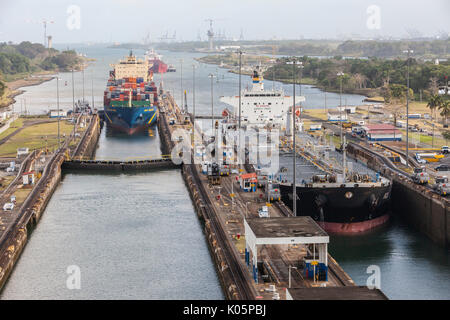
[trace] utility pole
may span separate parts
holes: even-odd
[[[296,117],[295,110],[295,97],[296,75],[296,66],[301,65],[302,63],[298,61],[294,56],[291,61],[285,62],[288,64],[292,64],[293,68],[292,70],[293,72],[293,103],[292,110],[293,124],[292,128],[293,142],[293,215],[296,216],[297,214],[297,206],[296,199],[297,201],[296,184],[296,122],[295,115]]]
[[[409,156],[409,89],[410,83],[409,79],[410,67],[410,54],[414,51],[409,49],[402,52],[407,53],[407,82],[406,103],[406,163],[407,169],[409,166],[409,160],[408,162]]]

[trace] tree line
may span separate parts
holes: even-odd
[[[384,59],[378,58],[356,59],[345,59],[340,56],[336,56],[332,58],[316,58],[305,56],[299,58],[304,67],[295,69],[295,76],[298,80],[302,76],[314,79],[318,85],[326,89],[335,90],[340,90],[341,85],[344,92],[372,91],[374,95],[396,96],[402,92],[406,93],[407,73],[408,63],[407,59]],[[431,97],[438,86],[445,85],[450,75],[450,65],[448,61],[437,64],[431,61],[420,61],[410,57],[409,66],[411,96],[420,94],[425,98]],[[265,77],[269,79],[282,80],[289,80],[293,78],[293,67],[286,63],[290,58],[281,58],[265,72]],[[343,73],[342,77],[337,75]]]

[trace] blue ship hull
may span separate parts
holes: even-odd
[[[104,106],[105,116],[105,120],[110,127],[117,131],[123,132],[130,135],[148,129],[151,125],[155,123],[157,119],[156,114],[156,106],[138,106],[128,107]]]

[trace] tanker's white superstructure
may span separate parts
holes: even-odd
[[[251,90],[243,90],[241,96],[241,120],[244,125],[255,125],[264,126],[270,124],[285,130],[286,128],[288,112],[291,107],[292,110],[293,101],[293,97],[285,95],[283,90],[264,90],[263,78],[258,67],[256,67],[252,76],[253,86]],[[237,118],[239,110],[239,96],[223,96],[219,100],[234,107],[234,114]],[[304,96],[296,96],[296,104],[305,100]],[[298,116],[300,111],[295,111]]]

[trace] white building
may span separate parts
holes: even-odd
[[[335,109],[340,112],[344,112],[348,113],[353,114],[356,112],[356,106],[345,106],[339,107],[339,106]]]
[[[264,90],[263,78],[260,72],[260,68],[257,66],[253,72],[253,86],[251,90],[243,90],[241,96],[241,119],[244,125],[261,125],[272,124],[275,126],[285,127],[287,122],[287,115],[290,108],[292,108],[293,102],[293,97],[284,95],[284,91],[280,90]],[[239,96],[222,96],[220,101],[232,106],[235,116],[238,116],[239,110]],[[305,100],[304,96],[295,96],[296,104]]]
[[[392,125],[388,124],[368,124],[362,127],[362,128],[369,141],[401,141],[402,137],[401,131]]]
[[[328,116],[328,121],[338,121],[336,122],[342,121],[346,121],[348,120],[348,116],[347,113],[343,112],[338,112],[328,111],[327,118]]]
[[[57,117],[63,118],[67,117],[67,111],[65,110],[58,110],[52,109],[54,110],[50,110],[50,118],[59,118]]]

